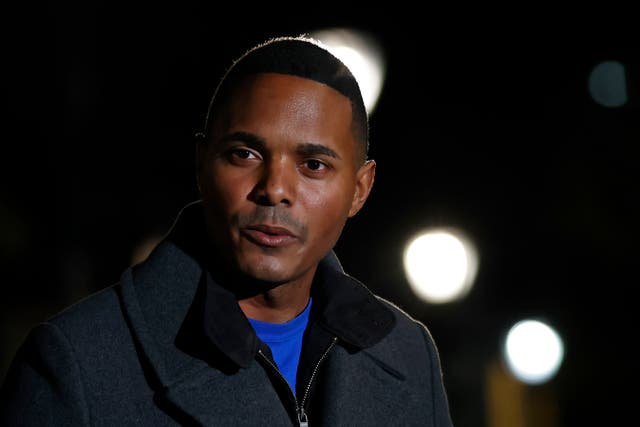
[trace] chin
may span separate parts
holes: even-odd
[[[266,285],[270,283],[276,285],[276,286],[291,281],[291,275],[287,274],[287,273],[280,270],[269,268],[257,268],[255,267],[248,270],[244,270],[245,275],[254,280],[260,282],[264,282]]]
[[[277,285],[288,282],[294,279],[296,275],[294,274],[278,262],[273,260],[254,260],[254,262],[250,262],[239,266],[239,270],[246,276],[256,281],[261,282],[271,283]]]

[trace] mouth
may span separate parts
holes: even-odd
[[[242,229],[242,234],[249,240],[255,244],[263,247],[276,248],[286,246],[294,242],[297,238],[296,234],[286,228],[282,227],[262,224],[248,226]]]

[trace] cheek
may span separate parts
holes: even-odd
[[[214,170],[206,174],[206,181],[202,182],[202,196],[206,205],[208,205],[212,213],[221,218],[226,218],[226,222],[230,221],[232,216],[236,214],[242,203],[242,201],[246,199],[246,195],[243,191],[243,181],[227,174],[223,173],[218,173]]]
[[[346,221],[351,204],[353,194],[347,191],[336,191],[336,188],[342,188],[343,183],[332,186],[325,187],[316,191],[310,192],[305,196],[305,203],[307,207],[308,218],[313,220],[316,230],[320,234],[332,239],[335,239],[342,229]]]

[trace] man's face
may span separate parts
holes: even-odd
[[[314,81],[284,74],[264,73],[250,77],[233,93],[223,112],[213,122],[209,142],[200,144],[198,150],[198,181],[215,246],[233,269],[258,280],[279,283],[311,279],[318,263],[335,244],[348,217],[355,215],[365,202],[373,183],[375,164],[357,159],[358,150],[351,129],[351,105],[349,99],[330,87]]]

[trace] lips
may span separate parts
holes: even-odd
[[[242,229],[242,234],[251,241],[259,246],[276,248],[285,246],[290,244],[297,240],[297,236],[293,232],[286,228],[276,226],[261,224],[256,225],[251,225]]]

